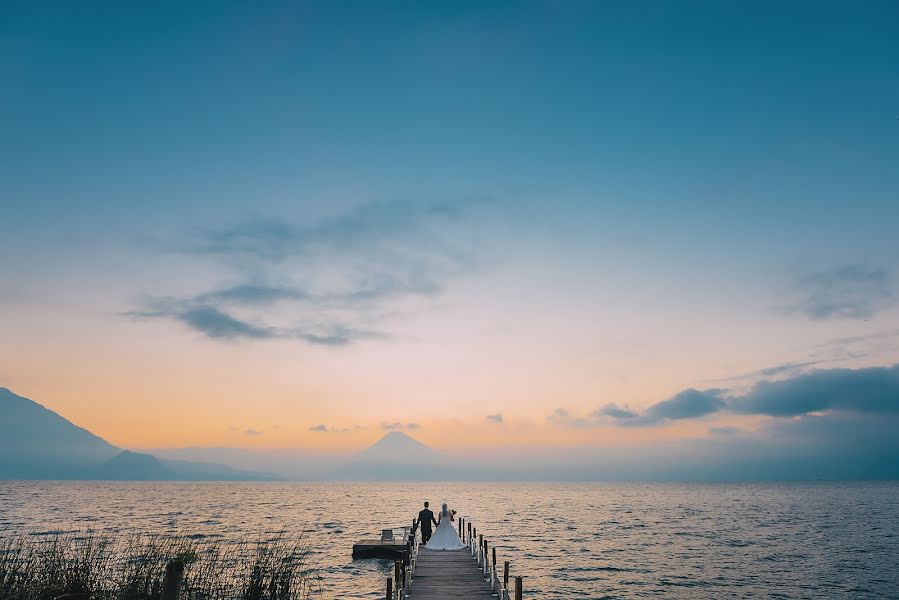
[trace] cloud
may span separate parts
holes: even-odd
[[[714,381],[733,381],[757,379],[763,377],[773,377],[786,374],[789,375],[795,374],[804,370],[811,366],[823,363],[829,361],[819,360],[801,362],[791,361],[741,374],[719,379]]]
[[[653,404],[640,414],[609,404],[594,412],[592,416],[614,418],[619,424],[641,426],[659,424],[676,420],[697,418],[721,412],[779,417],[793,417],[833,411],[860,413],[899,413],[899,364],[888,367],[875,367],[859,369],[827,369],[808,372],[786,379],[775,381],[764,380],[757,383],[745,394],[737,395],[723,389],[687,389],[666,400]]]
[[[481,198],[469,198],[450,203],[426,203],[407,201],[392,201],[376,202],[360,205],[344,214],[329,217],[312,224],[299,225],[276,219],[262,219],[214,229],[196,229],[192,238],[181,246],[181,250],[193,253],[223,256],[244,256],[263,261],[281,261],[293,256],[309,256],[336,248],[382,249],[391,244],[388,240],[400,245],[411,236],[425,236],[434,229],[435,223],[449,223],[460,220],[472,209],[490,204],[488,200]]]
[[[196,293],[171,297],[147,296],[140,301],[140,308],[124,313],[133,318],[175,320],[215,340],[258,339],[293,339],[320,346],[342,346],[356,341],[391,338],[384,330],[384,322],[414,308],[409,301],[428,302],[445,290],[450,281],[473,270],[472,244],[464,242],[471,229],[469,212],[490,203],[480,200],[467,200],[451,203],[381,202],[362,205],[342,214],[301,225],[277,219],[259,220],[216,228],[195,229],[188,240],[175,244],[176,251],[215,261],[233,273],[237,280]]]
[[[169,298],[147,300],[145,309],[126,313],[129,317],[137,319],[149,319],[168,318],[179,322],[211,339],[224,340],[257,340],[288,339],[301,340],[313,345],[326,346],[342,346],[358,340],[373,339],[385,339],[390,336],[382,332],[356,328],[336,323],[327,323],[315,325],[298,325],[287,328],[281,328],[253,323],[236,317],[215,306],[200,304],[196,304],[194,300],[181,300]]]
[[[240,337],[249,338],[265,338],[278,337],[272,328],[255,326],[232,317],[211,306],[198,306],[186,308],[174,315],[176,319],[211,338],[218,338],[231,339]]]
[[[555,409],[553,413],[547,417],[547,421],[553,423],[562,423],[566,422],[569,418],[570,414],[568,410],[560,407]]]
[[[323,424],[318,424],[308,428],[309,431],[314,432],[339,433],[345,433],[350,431],[350,428],[329,427]],[[356,426],[357,430],[360,426]]]
[[[485,418],[486,420],[494,423],[501,424],[503,423],[503,416],[500,412],[496,414],[491,414],[486,416]]]
[[[308,296],[304,291],[294,288],[262,285],[246,283],[208,292],[198,295],[194,300],[199,303],[212,304],[267,305],[282,300],[302,300]]]
[[[723,397],[727,390],[717,389],[699,390],[690,388],[680,392],[671,398],[652,405],[643,413],[643,418],[651,422],[656,422],[668,420],[677,420],[701,417],[718,411],[725,407]]]
[[[385,430],[404,430],[402,429],[411,430],[420,429],[421,425],[417,423],[411,422],[407,423],[397,422],[381,422],[381,428]]]
[[[592,413],[592,416],[599,417],[604,417],[606,416],[618,419],[626,419],[638,417],[637,413],[625,407],[620,407],[613,403],[609,403],[598,409]]]
[[[896,297],[887,271],[882,268],[868,268],[857,265],[850,265],[810,274],[797,279],[795,289],[800,298],[792,304],[786,307],[786,312],[801,314],[812,320],[841,319],[868,319],[877,313],[892,307],[896,304]]]
[[[726,408],[725,395],[727,390],[719,389],[698,390],[693,388],[689,388],[678,393],[670,398],[654,404],[641,412],[637,412],[628,408],[623,408],[613,404],[607,404],[590,415],[598,418],[609,417],[621,425],[642,426],[661,424],[672,421],[697,418],[712,414]]]
[[[859,369],[835,369],[815,371],[782,381],[763,381],[756,384],[746,395],[732,399],[729,407],[735,412],[747,414],[759,414],[773,416],[793,416],[825,411],[875,412],[880,413],[899,412],[899,364],[891,367],[878,367]]]
[[[243,433],[248,436],[254,437],[263,435],[265,431],[251,428],[246,428]]]

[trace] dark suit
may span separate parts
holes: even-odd
[[[418,518],[421,531],[422,543],[425,545],[432,535],[432,530],[431,526],[433,522],[436,526],[436,522],[433,512],[429,508],[424,508],[419,514]]]

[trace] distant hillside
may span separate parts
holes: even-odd
[[[0,388],[0,479],[100,479],[123,480],[256,480],[273,478],[263,474],[233,469],[224,465],[176,461],[161,461],[152,455],[120,449],[83,428],[79,427],[56,413],[27,398],[18,395],[5,388]]]
[[[168,469],[153,455],[125,450],[96,468],[95,473],[97,479],[112,480],[169,480],[178,478],[175,473]]]

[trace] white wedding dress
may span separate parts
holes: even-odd
[[[440,514],[439,524],[432,536],[425,546],[429,550],[459,550],[467,547],[460,539],[456,531],[451,513],[445,504]]]

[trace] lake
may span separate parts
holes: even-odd
[[[42,537],[60,532],[106,531],[186,534],[229,542],[285,536],[304,538],[321,578],[316,598],[383,598],[383,582],[392,565],[385,561],[350,559],[353,542],[377,536],[382,528],[410,524],[425,499],[437,508],[444,501],[472,520],[498,550],[500,560],[511,560],[513,573],[525,576],[525,598],[634,598],[666,596],[686,598],[755,597],[814,598],[899,598],[899,482],[687,484],[669,483],[173,483],[144,482],[0,482],[0,530],[5,536],[18,531]]]

